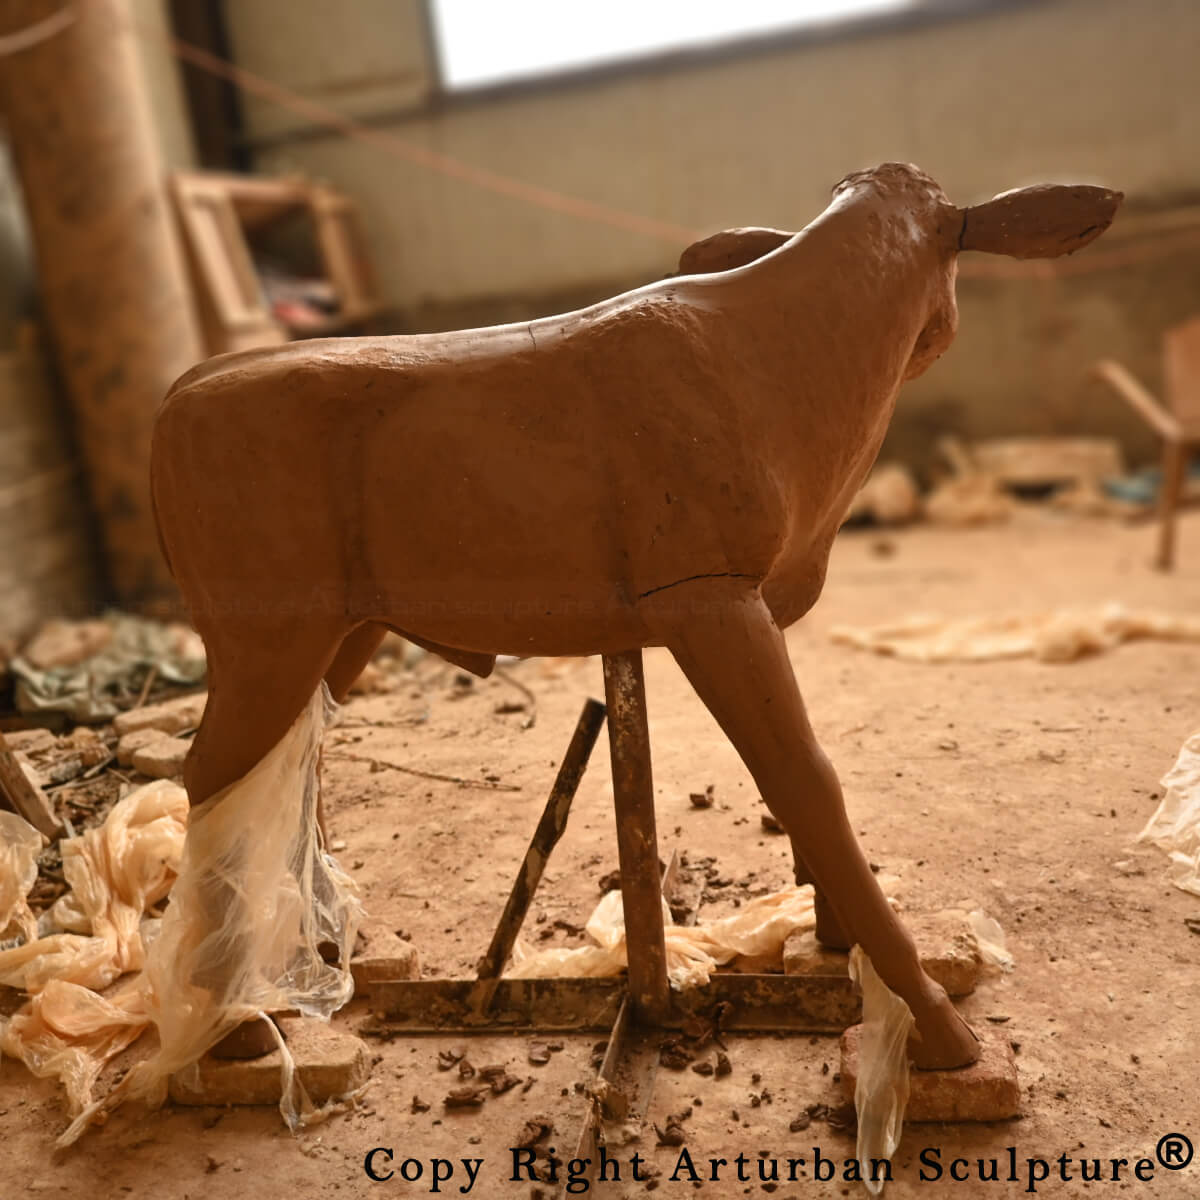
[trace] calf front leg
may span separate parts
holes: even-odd
[[[918,1066],[936,1068],[963,1066],[978,1058],[978,1040],[952,1006],[944,990],[923,972],[914,943],[879,886],[848,822],[837,774],[815,740],[788,657],[785,642],[758,590],[736,579],[687,583],[656,594],[646,616],[739,753],[759,787],[768,807],[784,826],[819,892],[827,898],[838,926],[865,951],[883,981],[907,1002],[916,1020],[917,1036],[910,1051]]]

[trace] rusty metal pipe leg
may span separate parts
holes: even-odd
[[[477,1005],[481,1013],[489,1007],[505,964],[512,950],[552,851],[565,831],[570,807],[605,718],[605,707],[596,700],[588,700],[585,704],[543,813],[511,890],[507,903],[488,950],[479,963]]]
[[[640,650],[603,657],[621,881],[628,951],[630,995],[636,1016],[645,1023],[662,1024],[669,1006],[662,902],[642,657]]]

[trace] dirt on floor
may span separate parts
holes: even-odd
[[[1200,1163],[1175,1172],[1156,1163],[1159,1140],[1176,1133],[1199,1139],[1200,938],[1186,920],[1200,916],[1200,900],[1170,886],[1163,853],[1132,842],[1161,797],[1159,780],[1200,722],[1200,645],[1138,642],[1065,666],[1026,661],[922,666],[832,645],[833,624],[887,622],[923,611],[962,616],[1114,601],[1200,615],[1200,515],[1183,520],[1179,570],[1167,577],[1150,569],[1154,530],[1036,513],[994,530],[846,534],[838,542],[818,609],[788,633],[792,657],[817,732],[840,773],[855,826],[872,861],[901,880],[899,894],[909,911],[981,906],[1006,929],[1016,970],[985,982],[961,1006],[971,1022],[1002,1029],[1016,1047],[1024,1104],[1020,1119],[988,1125],[907,1125],[886,1196],[1116,1195],[1200,1197]],[[58,1090],[7,1059],[0,1067],[1,1195],[34,1193],[167,1199],[388,1195],[551,1196],[549,1185],[512,1180],[512,1150],[534,1117],[553,1127],[541,1143],[569,1159],[592,1067],[594,1036],[565,1038],[546,1064],[529,1062],[529,1038],[473,1038],[468,1055],[533,1081],[466,1111],[442,1106],[453,1072],[438,1071],[438,1054],[454,1038],[372,1038],[372,1082],[358,1104],[294,1138],[272,1108],[181,1108],[121,1113],[64,1154],[51,1151],[65,1118]],[[413,941],[428,977],[469,975],[487,943],[584,698],[603,694],[598,660],[528,661],[482,683],[427,658],[383,693],[353,700],[325,741],[324,784],[337,856],[358,881],[370,914]],[[854,1136],[814,1106],[841,1103],[835,1037],[729,1038],[730,1075],[660,1070],[651,1115],[662,1130],[678,1114],[696,1175],[679,1166],[680,1146],[659,1146],[653,1128],[619,1151],[623,1180],[603,1195],[771,1195],[778,1200],[866,1194],[842,1175]],[[660,848],[712,860],[701,920],[729,912],[751,895],[792,882],[787,839],[762,828],[762,806],[749,775],[665,652],[646,653]],[[530,948],[578,945],[604,876],[617,866],[607,757],[601,742],[578,792],[567,834],[553,856],[524,933]],[[437,781],[391,769],[391,765],[520,788],[503,792]],[[359,1001],[334,1018],[339,1028],[361,1030],[371,1017]],[[1080,1161],[1098,1160],[1105,1183],[1082,1183]],[[432,1159],[452,1160],[453,1178],[431,1183]],[[714,805],[700,810],[688,798],[712,786]],[[387,1183],[368,1179],[363,1160],[381,1146],[372,1163]],[[482,1160],[472,1185],[461,1160]],[[806,1160],[791,1183],[788,1158]],[[713,1182],[709,1159],[728,1159]],[[1111,1159],[1129,1160],[1113,1183]],[[630,1181],[635,1152],[643,1181]]]

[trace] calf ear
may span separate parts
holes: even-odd
[[[1007,255],[1017,258],[1051,258],[1074,252],[1091,242],[1108,228],[1124,195],[1101,187],[1082,185],[1037,185],[1004,193],[985,203],[963,210],[963,224],[959,239],[959,250],[974,250]]]
[[[795,234],[772,229],[751,227],[722,231],[691,245],[684,250],[679,261],[679,275],[716,273],[743,266],[774,250],[792,238]]]

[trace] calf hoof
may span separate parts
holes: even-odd
[[[240,1024],[213,1046],[210,1052],[211,1056],[218,1059],[233,1060],[247,1060],[261,1057],[277,1049],[278,1043],[272,1023],[262,1017],[258,1017]]]
[[[943,993],[942,999],[917,1018],[917,1028],[908,1043],[909,1058],[916,1068],[929,1070],[944,1070],[969,1066],[980,1058],[981,1048],[978,1038]]]

